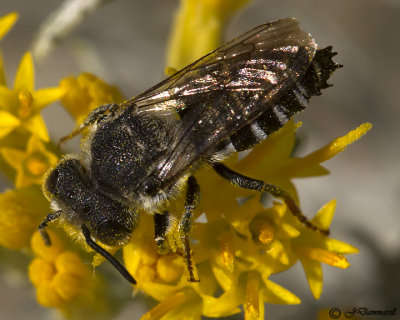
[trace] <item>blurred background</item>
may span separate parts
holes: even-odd
[[[315,318],[319,309],[335,307],[349,312],[354,306],[381,310],[398,308],[397,315],[400,319],[400,204],[400,168],[399,164],[400,118],[400,0],[254,0],[237,15],[228,26],[225,39],[229,39],[262,23],[286,17],[297,17],[303,29],[311,33],[321,48],[331,44],[338,55],[334,60],[344,65],[343,69],[338,70],[330,81],[334,86],[312,101],[308,109],[295,119],[304,121],[299,133],[301,144],[300,155],[306,154],[367,121],[372,122],[374,126],[371,132],[325,165],[333,173],[324,177],[306,180],[296,180],[304,212],[314,213],[325,203],[335,197],[338,201],[336,213],[332,226],[332,237],[349,243],[360,249],[360,254],[347,256],[352,266],[346,271],[324,266],[324,291],[319,301],[314,300],[310,292],[302,269],[299,264],[288,272],[274,275],[271,279],[300,297],[303,304],[295,306],[267,305],[265,316],[269,319]],[[164,78],[166,46],[174,15],[179,3],[175,0],[148,0],[144,1],[116,0],[108,3],[91,15],[65,38],[44,61],[35,63],[36,88],[56,86],[61,78],[87,70],[120,87],[126,97],[135,96]],[[41,24],[63,2],[59,0],[1,0],[0,16],[15,10],[19,13],[19,20],[12,30],[3,40],[1,46],[10,84],[23,53],[28,50]],[[34,290],[26,278],[20,278],[9,269],[0,268],[0,319],[52,319],[54,315],[36,304]],[[43,111],[53,141],[70,132],[75,123],[61,107],[55,106]],[[115,319],[138,319],[146,310],[142,298],[128,306]],[[7,189],[7,181],[2,181],[2,190]]]

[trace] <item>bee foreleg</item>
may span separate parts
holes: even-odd
[[[96,242],[91,239],[90,234],[89,228],[86,225],[82,224],[81,228],[87,244],[90,247],[102,256],[111,263],[124,278],[128,281],[133,284],[136,284],[136,280],[133,277],[119,261],[115,258],[108,252],[97,244]]]
[[[303,214],[291,196],[285,191],[274,185],[266,183],[263,181],[251,178],[238,173],[232,170],[224,165],[220,163],[211,163],[212,167],[219,175],[228,180],[234,185],[243,188],[263,192],[267,192],[278,198],[281,198],[285,203],[294,216],[306,227],[325,235],[329,235],[329,230],[322,229],[316,226],[305,216]]]
[[[94,124],[95,123],[100,122],[106,118],[110,113],[113,114],[119,106],[116,104],[106,104],[101,106],[100,106],[93,110],[87,117],[82,124],[81,124],[77,127],[69,134],[68,135],[61,138],[58,143],[59,146],[66,141],[71,139],[80,133],[86,128]]]
[[[53,212],[48,214],[45,219],[41,222],[38,228],[41,235],[46,246],[50,246],[51,244],[51,240],[46,230],[47,226],[48,223],[55,220],[59,218],[62,212],[62,210],[58,210],[60,211]]]

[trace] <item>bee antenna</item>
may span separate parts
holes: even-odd
[[[83,235],[84,235],[86,242],[91,248],[101,255],[112,264],[123,277],[132,284],[136,285],[136,281],[123,265],[108,252],[91,239],[90,234],[90,232],[87,226],[83,224],[81,227]]]

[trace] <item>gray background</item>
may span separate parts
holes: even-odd
[[[295,181],[299,187],[303,210],[312,213],[332,198],[338,198],[337,210],[332,226],[332,237],[348,242],[359,248],[361,253],[347,257],[353,266],[344,271],[324,265],[324,291],[319,302],[312,298],[301,267],[297,264],[293,270],[271,278],[303,299],[300,306],[266,306],[266,316],[270,319],[313,318],[320,308],[336,307],[347,311],[357,306],[373,309],[400,309],[400,267],[399,168],[398,164],[400,132],[398,128],[400,99],[399,62],[400,1],[396,0],[286,0],[259,0],[254,2],[232,21],[227,30],[227,39],[262,23],[285,17],[297,17],[304,29],[312,33],[321,47],[332,44],[339,53],[335,60],[345,65],[330,79],[334,86],[313,100],[309,108],[297,118],[304,121],[300,134],[302,145],[299,154],[305,154],[354,128],[363,122],[370,121],[375,125],[371,133],[325,165],[334,173],[323,178]],[[119,86],[127,96],[133,96],[148,88],[163,78],[166,45],[177,1],[140,1],[119,0],[110,3],[92,15],[69,36],[59,46],[43,63],[36,65],[36,88],[53,86],[63,77],[85,70],[100,74],[108,81]],[[40,24],[62,1],[52,0],[28,1],[2,0],[0,4],[0,15],[17,10],[20,14],[19,22],[1,43],[9,80],[11,84],[20,59],[29,46]],[[27,280],[11,268],[2,266],[0,280],[0,319],[34,319],[53,318],[54,314],[36,305],[33,291]],[[49,125],[51,137],[55,140],[69,132],[74,124],[59,106],[44,109],[43,115]],[[82,40],[96,52],[101,62],[101,69],[90,61],[82,60],[71,47]],[[138,319],[145,309],[142,303],[134,302],[118,315],[117,319]]]

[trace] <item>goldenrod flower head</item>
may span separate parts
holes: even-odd
[[[0,194],[0,245],[7,248],[14,249],[21,249],[29,246],[29,242],[32,234],[36,231],[39,224],[42,219],[44,214],[50,210],[47,202],[41,193],[40,187],[36,186],[29,187],[12,190]]]
[[[123,101],[122,96],[117,88],[106,83],[101,79],[90,73],[83,73],[76,77],[71,76],[65,78],[60,81],[60,87],[64,89],[67,93],[61,100],[62,104],[73,117],[76,120],[77,124],[81,124],[88,114],[97,107],[101,105],[114,102],[117,103]]]
[[[27,186],[34,184],[41,185],[44,173],[51,167],[56,165],[58,161],[58,157],[47,149],[44,143],[35,136],[33,134],[27,143],[26,150],[22,151],[18,149],[8,148],[4,148],[0,149],[0,152],[2,156],[9,165],[16,170],[17,174],[16,173],[15,185],[17,188]]]
[[[34,233],[31,242],[31,247],[35,254],[35,257],[30,264],[28,270],[29,277],[32,283],[37,289],[36,293],[38,302],[43,306],[56,308],[66,311],[70,308],[72,303],[79,304],[84,301],[76,301],[78,298],[83,300],[87,303],[93,303],[87,298],[91,296],[90,292],[94,289],[90,272],[88,268],[83,262],[79,255],[71,251],[66,249],[61,241],[55,233],[48,231],[52,242],[51,246],[46,246],[39,232]]]
[[[34,68],[31,55],[28,51],[23,57],[19,66],[14,83],[14,88],[8,88],[4,83],[0,85],[0,139],[3,139],[12,132],[16,130],[24,130],[44,141],[49,141],[49,138],[46,126],[40,114],[40,112],[43,108],[57,100],[64,94],[64,90],[58,87],[34,90]]]
[[[318,298],[322,289],[322,278],[317,266],[322,262],[345,269],[349,265],[343,254],[357,253],[357,249],[347,244],[327,237],[305,227],[295,218],[285,204],[276,201],[267,209],[260,203],[256,192],[235,188],[223,179],[206,168],[196,175],[202,191],[202,199],[199,205],[198,213],[204,212],[205,221],[196,223],[191,234],[195,242],[193,254],[200,283],[186,282],[187,272],[181,264],[173,270],[170,282],[161,279],[157,264],[162,259],[147,232],[151,227],[151,220],[143,214],[144,223],[139,225],[130,244],[124,248],[124,260],[129,269],[138,279],[138,287],[161,302],[143,318],[169,318],[178,315],[195,319],[201,316],[220,317],[239,312],[242,304],[246,319],[264,319],[264,303],[296,304],[300,303],[300,299],[287,290],[269,280],[269,275],[289,269],[299,259],[303,265],[314,296]],[[327,173],[319,163],[328,159],[367,132],[371,126],[366,123],[343,137],[336,139],[316,152],[301,158],[293,158],[291,155],[295,139],[295,133],[299,126],[290,121],[284,128],[256,147],[239,162],[235,156],[228,160],[229,164],[246,172],[251,171],[257,176],[261,175],[268,181],[287,186],[296,199],[296,191],[291,182],[292,177],[307,175],[317,175]],[[324,206],[311,222],[322,229],[328,229],[332,218],[335,206],[333,201]],[[219,289],[224,293],[216,299],[215,294]],[[174,252],[178,251],[176,246],[170,244],[170,249]],[[274,170],[279,170],[283,174],[276,177]],[[177,257],[172,255],[167,257],[175,262]],[[201,307],[194,308],[193,304],[195,300]],[[251,197],[247,200],[236,201],[245,197]],[[172,226],[170,233],[176,232]],[[176,271],[182,272],[180,276]]]

